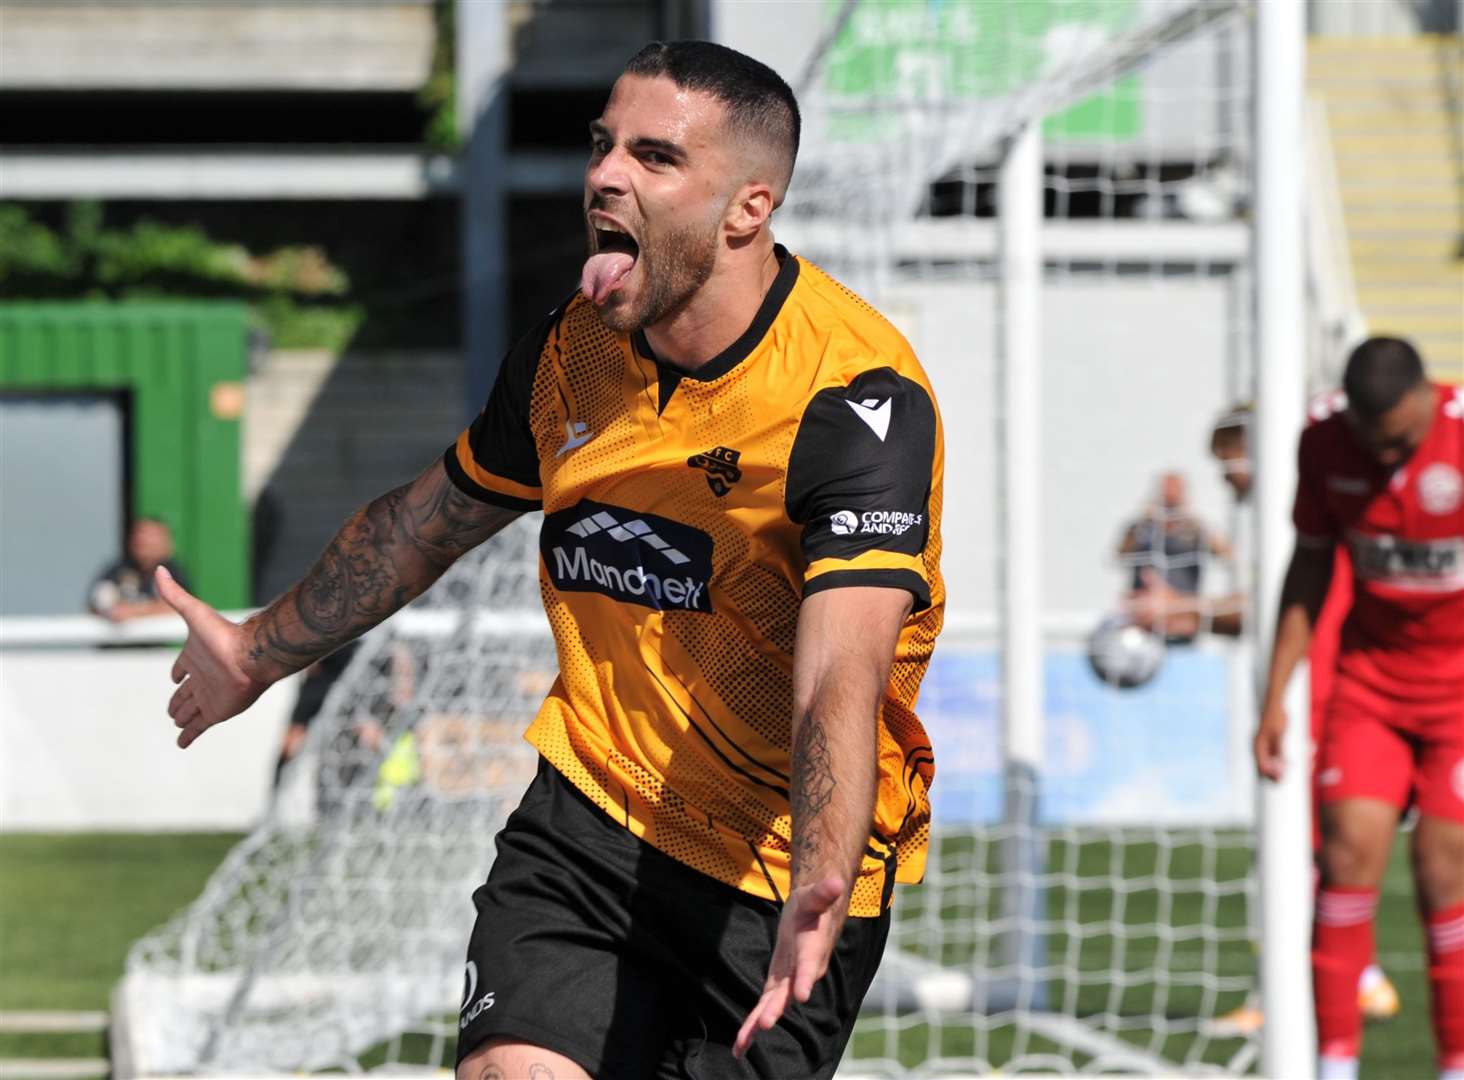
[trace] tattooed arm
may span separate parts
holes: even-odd
[[[845,919],[851,892],[873,823],[877,777],[876,719],[901,628],[912,606],[912,596],[904,590],[874,587],[844,587],[817,592],[806,598],[800,611],[794,657],[794,713],[792,725],[792,883],[780,920],[776,944],[762,998],[743,1024],[733,1049],[740,1057],[758,1032],[772,1028],[791,1000],[805,1002],[824,973]]]
[[[171,675],[178,686],[168,710],[180,730],[178,745],[185,748],[209,727],[244,711],[272,683],[307,666],[370,629],[426,590],[459,556],[503,528],[520,513],[484,504],[460,492],[437,460],[413,481],[376,498],[349,518],[305,577],[264,611],[237,626],[185,591],[162,570],[158,579],[160,594],[186,620],[190,634]]]

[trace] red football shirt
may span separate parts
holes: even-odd
[[[1351,557],[1355,598],[1343,628],[1338,671],[1379,691],[1409,701],[1464,696],[1464,390],[1437,384],[1438,405],[1426,440],[1403,465],[1391,471],[1380,464],[1352,433],[1339,408],[1309,427],[1301,436],[1298,485],[1293,515],[1299,543],[1317,545],[1346,544]]]

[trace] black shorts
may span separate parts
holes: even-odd
[[[508,1037],[563,1054],[600,1080],[763,1078],[770,1080],[833,1076],[881,957],[890,918],[848,918],[825,975],[806,1004],[792,1003],[776,1027],[759,1035],[743,1061],[733,1059],[730,1049],[740,1025],[762,995],[781,906],[725,885],[657,851],[607,816],[542,759],[537,776],[497,839],[498,854],[486,883],[473,894],[478,917],[470,941],[458,1050],[459,1062],[490,1037]]]

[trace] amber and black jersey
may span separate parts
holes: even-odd
[[[941,421],[927,380],[906,340],[871,307],[813,265],[779,250],[781,269],[748,331],[695,373],[659,363],[643,337],[606,329],[593,305],[577,294],[509,352],[483,413],[445,454],[446,471],[465,493],[506,508],[545,511],[540,541],[542,597],[556,640],[561,673],[526,736],[553,765],[614,819],[657,848],[703,873],[767,899],[782,900],[790,881],[790,733],[795,628],[802,597],[822,589],[861,584],[907,589],[914,597],[880,711],[878,801],[850,914],[877,915],[887,903],[893,880],[918,881],[923,874],[929,828],[933,751],[913,709],[942,619],[944,591],[938,567],[943,460]]]

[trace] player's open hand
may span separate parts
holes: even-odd
[[[172,668],[171,679],[178,686],[169,703],[168,713],[181,730],[176,743],[185,749],[207,729],[246,710],[263,692],[269,683],[251,677],[244,667],[245,647],[243,629],[182,588],[161,566],[155,574],[160,597],[184,619],[189,631],[185,646]]]
[[[1253,753],[1258,773],[1262,778],[1274,781],[1281,780],[1285,767],[1282,746],[1288,718],[1282,705],[1266,705],[1253,742]]]
[[[791,999],[800,1003],[807,1001],[815,984],[826,972],[836,939],[844,921],[842,904],[847,904],[843,884],[836,875],[815,884],[792,890],[780,916],[775,947],[763,994],[744,1022],[733,1045],[734,1056],[742,1058],[758,1033],[771,1029],[783,1014]]]

